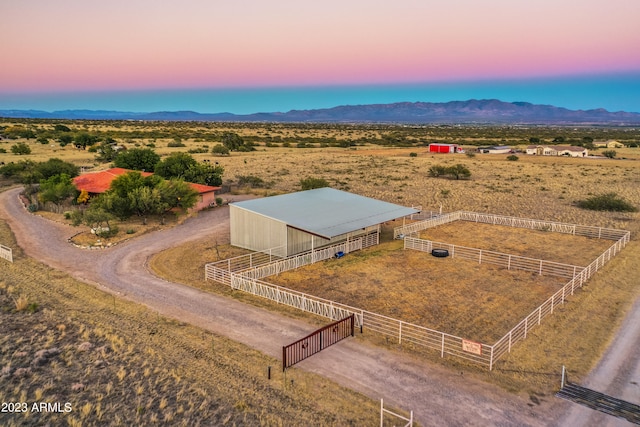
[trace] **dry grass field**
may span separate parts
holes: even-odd
[[[562,278],[515,270],[509,270],[488,264],[482,264],[458,258],[435,258],[428,253],[402,249],[402,242],[396,241],[349,254],[342,258],[329,260],[266,278],[271,283],[454,335],[492,345],[568,281]],[[613,242],[573,236],[458,221],[423,232],[430,240],[495,251],[526,257],[586,266],[610,246]]]
[[[286,382],[279,367],[281,362],[232,341],[186,324],[165,318],[143,307],[112,296],[25,257],[20,250],[14,250],[14,264],[2,260],[0,271],[0,402],[28,402],[29,410],[23,413],[0,413],[0,426],[65,425],[184,425],[376,425],[380,404],[322,378],[299,370],[288,371]],[[32,411],[32,404],[41,402],[60,403],[62,413]],[[0,241],[15,248],[15,242],[3,221],[0,225]],[[271,381],[267,379],[267,366],[273,366]]]
[[[631,303],[640,295],[640,240],[640,214],[586,211],[575,206],[573,202],[598,194],[614,192],[640,208],[640,148],[617,149],[617,159],[596,158],[580,159],[518,155],[519,161],[508,161],[504,155],[434,155],[424,146],[389,148],[376,145],[360,145],[348,148],[330,147],[300,148],[268,145],[259,141],[256,151],[216,157],[208,153],[193,154],[196,159],[217,162],[225,168],[224,180],[234,191],[270,195],[300,190],[299,180],[305,177],[324,178],[335,188],[403,205],[420,205],[427,210],[465,210],[631,230],[631,243],[601,271],[520,344],[490,373],[427,353],[422,356],[434,362],[470,371],[509,390],[548,396],[557,386],[557,377],[562,365],[569,367],[575,380],[584,377],[595,364]],[[66,330],[76,329],[67,318],[72,312],[84,324],[95,318],[85,329],[97,337],[106,330],[133,345],[137,355],[145,339],[160,339],[157,334],[151,337],[144,330],[137,339],[130,325],[117,322],[120,317],[111,315],[112,301],[97,305],[81,305],[84,300],[101,300],[90,296],[96,291],[74,282],[63,282],[35,299],[59,316],[46,326],[53,331],[42,333],[56,336],[56,324],[68,324]],[[227,241],[206,236],[200,240],[159,254],[151,263],[154,270],[169,280],[187,284],[296,316],[304,315],[202,280],[204,264],[243,252],[226,245]],[[548,234],[534,238],[513,236],[500,233],[497,241],[480,239],[481,231],[462,233],[441,227],[426,232],[423,237],[472,247],[501,248],[500,253],[526,248],[527,256],[545,258],[551,247],[566,248],[553,254],[559,261],[584,265],[601,252],[600,242],[586,241],[563,247]],[[400,132],[401,128],[331,127],[327,129],[276,125],[246,127],[219,125],[214,132],[227,130],[258,138],[276,135],[283,138],[331,136],[338,140],[380,136],[384,132]],[[39,144],[28,140],[33,154],[22,156],[11,155],[9,148],[15,141],[1,141],[0,146],[8,151],[0,159],[5,162],[27,159],[36,161],[56,157],[96,169],[108,167],[96,163],[93,154],[73,148]],[[143,137],[139,139],[117,138],[118,142],[131,147],[153,143],[161,155],[216,144],[204,138],[182,137],[185,148],[169,148],[170,137]],[[227,400],[213,393],[215,403],[224,408],[237,408],[222,416],[252,417],[261,397],[241,387],[237,395]],[[455,180],[430,177],[428,171],[433,164],[449,166],[461,163],[473,174],[469,180]],[[463,128],[439,137],[437,129],[425,130],[425,138],[457,143],[478,142],[471,132]],[[149,128],[138,124],[114,125],[88,122],[82,126],[87,130],[122,130],[146,132]],[[22,280],[18,286],[5,278],[5,287],[0,295],[26,293],[32,297],[38,295],[37,288]],[[161,370],[178,360],[170,355],[173,343],[167,338],[153,360]],[[208,336],[200,343],[186,339],[177,345],[180,357],[199,360],[187,349],[207,347],[211,342]],[[247,175],[259,177],[266,183],[263,188],[239,188],[238,177]],[[481,139],[490,143],[505,143],[525,147],[529,138],[503,140],[498,134],[492,139],[484,130]],[[365,298],[371,281],[365,271],[361,287],[350,291],[356,300]],[[438,261],[427,257],[414,262],[440,262],[439,268],[459,269],[455,260]],[[261,384],[263,372],[246,367],[242,378],[254,378]],[[211,125],[179,124],[194,131],[212,132]],[[129,373],[140,359],[124,358],[121,363]],[[162,327],[184,330],[191,328],[161,320]],[[144,414],[156,413],[160,418],[165,414],[151,404]],[[78,287],[85,290],[71,300],[69,288]],[[482,267],[485,278],[481,284],[491,280],[491,267]],[[179,126],[167,123],[157,125],[168,133]],[[556,284],[535,284],[547,294]],[[154,314],[146,313],[148,320],[141,323],[152,329]],[[217,355],[222,353],[221,338],[215,337]],[[295,394],[280,387],[278,391],[293,400]],[[158,373],[171,386],[168,370]],[[362,255],[351,254],[342,260],[347,263]],[[626,131],[632,140],[640,140],[637,132]],[[8,341],[20,339],[20,330],[9,336]],[[2,315],[23,316],[5,308]],[[12,386],[12,396],[27,387]],[[440,304],[437,308],[442,314],[451,309]],[[45,269],[43,273],[55,278],[59,274]],[[271,390],[273,382],[255,389]],[[144,370],[135,374],[142,385]],[[234,193],[227,193],[222,196],[232,202]],[[199,377],[198,370],[194,369],[189,379]],[[12,301],[5,299],[2,307],[11,307]],[[95,340],[97,348],[109,341]],[[241,351],[230,342],[230,352]],[[47,380],[37,382],[37,388],[48,384]],[[78,337],[70,346],[83,344]],[[417,316],[408,311],[397,316]],[[65,301],[75,301],[76,306],[67,306]],[[115,309],[121,309],[125,304],[118,301]],[[456,290],[445,282],[446,291]],[[580,136],[580,130],[565,130]],[[21,266],[39,272],[36,266]],[[276,363],[264,360],[260,366]],[[548,130],[549,135],[563,130]],[[375,274],[389,276],[388,271]],[[51,280],[38,277],[46,284]],[[34,315],[43,316],[44,309]],[[498,304],[496,295],[491,303]]]

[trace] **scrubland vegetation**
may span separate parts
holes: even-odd
[[[638,278],[640,183],[640,128],[437,126],[172,123],[0,120],[0,168],[2,184],[38,184],[54,175],[34,174],[55,158],[82,171],[106,169],[127,157],[120,153],[146,153],[139,162],[158,156],[154,164],[186,153],[198,164],[217,169],[228,202],[238,193],[272,195],[325,185],[390,202],[437,211],[467,210],[631,230],[632,242],[564,306],[503,360],[493,373],[476,373],[510,390],[551,395],[561,364],[569,366],[576,378],[585,376],[596,362],[631,302],[640,294]],[[278,362],[198,329],[160,317],[140,307],[113,298],[17,254],[18,262],[0,270],[0,369],[0,400],[54,398],[71,401],[74,407],[73,425],[100,423],[106,419],[128,424],[176,423],[249,424],[343,424],[370,425],[376,423],[376,403],[294,369],[299,388],[289,389],[280,377],[268,382],[263,369]],[[204,264],[233,253],[223,242],[212,244],[208,237],[158,255],[151,265],[166,278],[274,309],[267,304],[234,294],[201,279]],[[470,154],[480,145],[509,145],[521,150],[530,143],[587,145],[612,138],[624,144],[611,159],[602,150],[589,150],[598,158],[576,158],[517,155],[518,162],[505,155],[430,154],[426,145],[432,142],[458,143]],[[55,418],[11,418],[15,425],[43,424]],[[120,230],[139,230],[144,218],[133,215]],[[60,351],[35,365],[36,353],[49,347]],[[77,208],[76,195],[61,203],[63,212]],[[0,243],[14,245],[6,227],[0,227]],[[460,368],[455,362],[425,354],[427,360]],[[34,166],[27,175],[3,173],[23,167],[24,163]],[[340,407],[332,395],[348,396],[348,411]],[[161,215],[149,214],[149,227],[160,224]],[[584,201],[611,207],[593,210]],[[238,353],[249,360],[238,365]],[[72,221],[59,214],[57,220]],[[452,169],[463,171],[457,178]],[[59,182],[48,182],[54,190]]]

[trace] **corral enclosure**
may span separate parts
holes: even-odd
[[[394,241],[349,254],[342,258],[329,260],[270,277],[269,282],[305,293],[451,334],[483,342],[495,342],[567,282],[565,278],[505,268],[458,258],[435,258],[428,253],[403,249],[402,242]],[[421,237],[437,241],[584,267],[611,245],[610,241],[579,236],[460,221],[424,230]]]

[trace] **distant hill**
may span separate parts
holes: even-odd
[[[604,109],[574,110],[548,105],[538,105],[525,102],[505,102],[498,100],[469,100],[441,103],[417,102],[405,102],[386,104],[354,105],[338,106],[332,108],[238,115],[229,113],[201,113],[190,111],[139,113],[114,111],[70,110],[49,112],[36,110],[0,110],[0,116],[8,118],[72,119],[103,120],[197,121],[240,122],[367,123],[458,124],[590,124],[633,125],[640,124],[640,113],[621,112],[610,112]]]

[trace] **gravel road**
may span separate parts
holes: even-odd
[[[204,212],[171,229],[147,234],[104,250],[82,250],[68,243],[67,239],[78,232],[75,228],[28,214],[18,200],[19,188],[0,193],[0,215],[10,226],[20,246],[27,255],[77,278],[120,296],[143,304],[163,315],[193,324],[242,343],[275,357],[280,357],[282,346],[311,332],[314,326],[226,298],[160,279],[149,272],[147,262],[152,255],[168,247],[202,237],[219,235],[218,241],[228,240],[229,224],[229,208],[221,208]],[[376,399],[384,398],[389,405],[414,411],[414,416],[421,425],[474,426],[498,425],[503,426],[594,425],[586,423],[597,413],[557,399],[532,406],[527,396],[513,395],[469,375],[462,375],[399,352],[389,351],[348,339],[300,363],[296,367],[328,377],[341,384]],[[618,372],[621,377],[628,375],[638,378],[640,362],[638,352],[640,321],[629,321],[629,330],[636,329],[623,344],[630,345],[628,352],[635,353],[635,366],[618,371],[620,360],[607,356],[601,365],[608,372]],[[595,372],[592,381],[606,391],[606,381],[598,380]],[[636,303],[633,315],[640,316],[640,303]],[[598,425],[611,421],[610,417],[599,419]],[[617,375],[604,375],[612,383]]]

